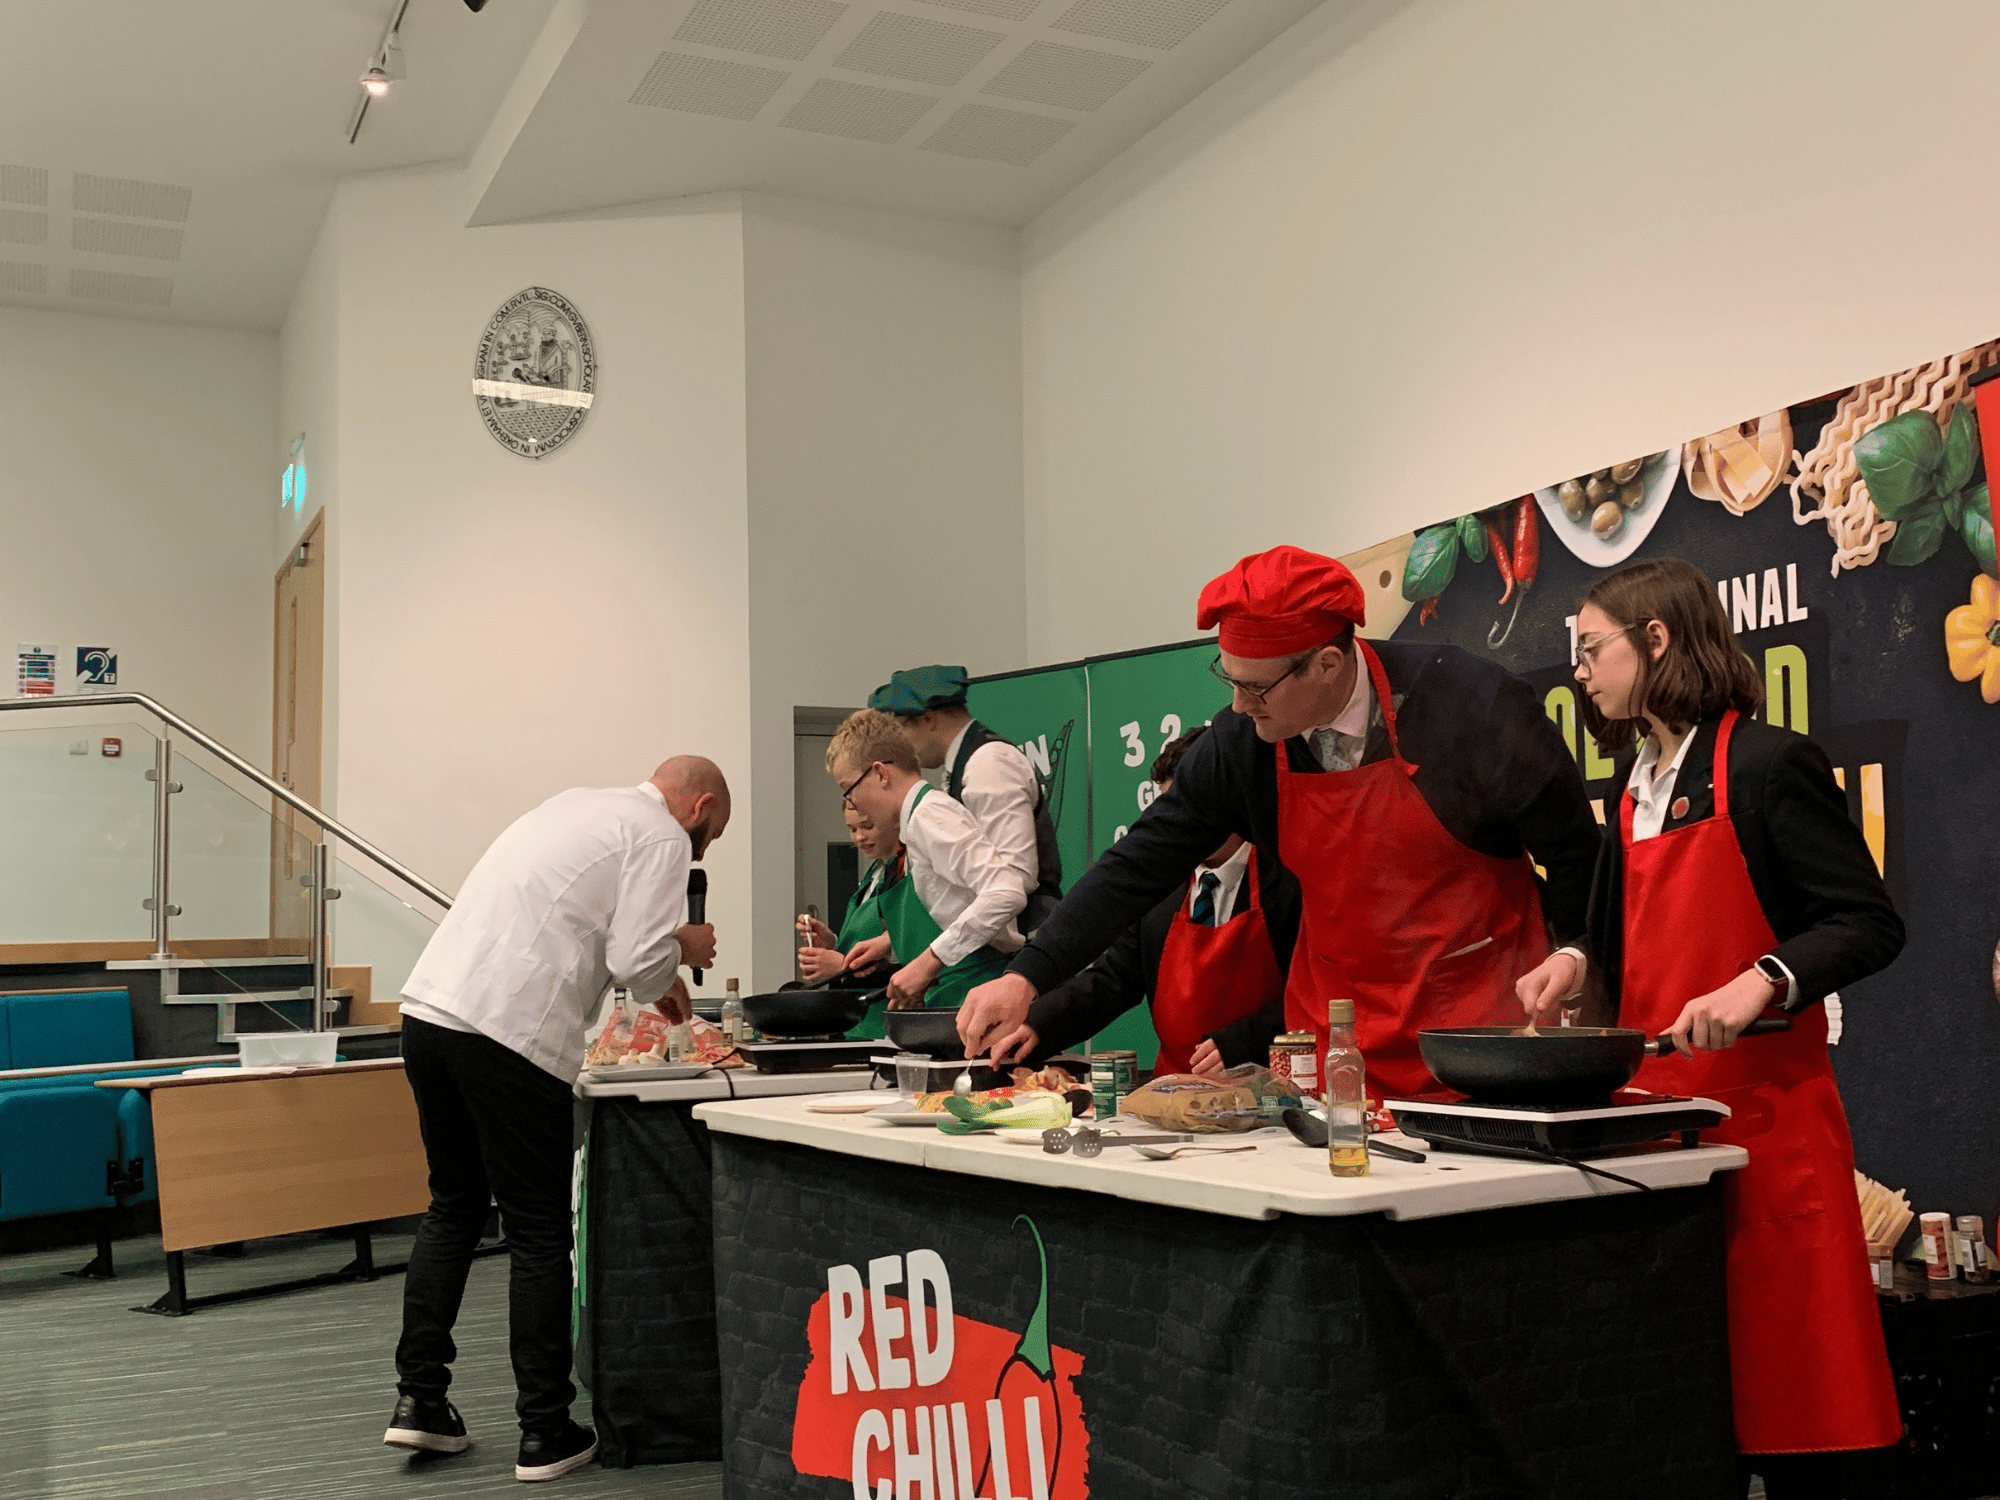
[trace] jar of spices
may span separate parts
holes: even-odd
[[[1994,1274],[1991,1252],[1985,1240],[1982,1219],[1974,1214],[1958,1217],[1956,1223],[1960,1253],[1959,1265],[1967,1282],[1982,1284],[1991,1282]]]
[[[1953,1261],[1951,1244],[1953,1233],[1951,1216],[1946,1213],[1924,1213],[1920,1217],[1920,1229],[1929,1280],[1948,1281],[1954,1279],[1956,1268]]]

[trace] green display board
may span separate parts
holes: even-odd
[[[1207,640],[972,681],[966,702],[974,716],[1027,753],[1050,800],[1063,861],[1063,885],[1067,890],[1101,851],[1121,836],[1154,796],[1151,763],[1166,742],[1196,724],[1205,723],[1229,696],[1208,670],[1217,648]],[[1138,1007],[1093,1039],[1093,1047],[1134,1050],[1142,1068],[1151,1068],[1159,1047],[1146,1008]]]
[[[975,680],[968,685],[967,708],[977,720],[1021,749],[1035,770],[1057,830],[1065,890],[1091,862],[1088,736],[1088,685],[1086,667],[1080,663]]]
[[[1101,852],[1122,836],[1157,793],[1151,778],[1152,763],[1167,742],[1195,726],[1207,723],[1228,701],[1229,693],[1208,670],[1217,653],[1212,640],[1088,661],[1091,712],[1091,777],[1094,808],[1093,849]]]

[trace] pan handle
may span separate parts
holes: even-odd
[[[1760,1018],[1752,1022],[1739,1033],[1739,1038],[1760,1035],[1788,1032],[1794,1028],[1791,1018],[1785,1016]],[[1663,1035],[1649,1040],[1644,1045],[1645,1055],[1653,1057],[1664,1056],[1675,1050],[1670,1037]]]

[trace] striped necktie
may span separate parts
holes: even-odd
[[[1219,876],[1212,871],[1203,871],[1200,877],[1198,889],[1191,911],[1191,920],[1195,925],[1209,927],[1217,926],[1216,896],[1219,890]]]

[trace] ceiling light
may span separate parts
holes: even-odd
[[[380,98],[387,95],[392,81],[389,74],[382,67],[371,67],[361,77],[360,82],[362,87],[371,97]]]

